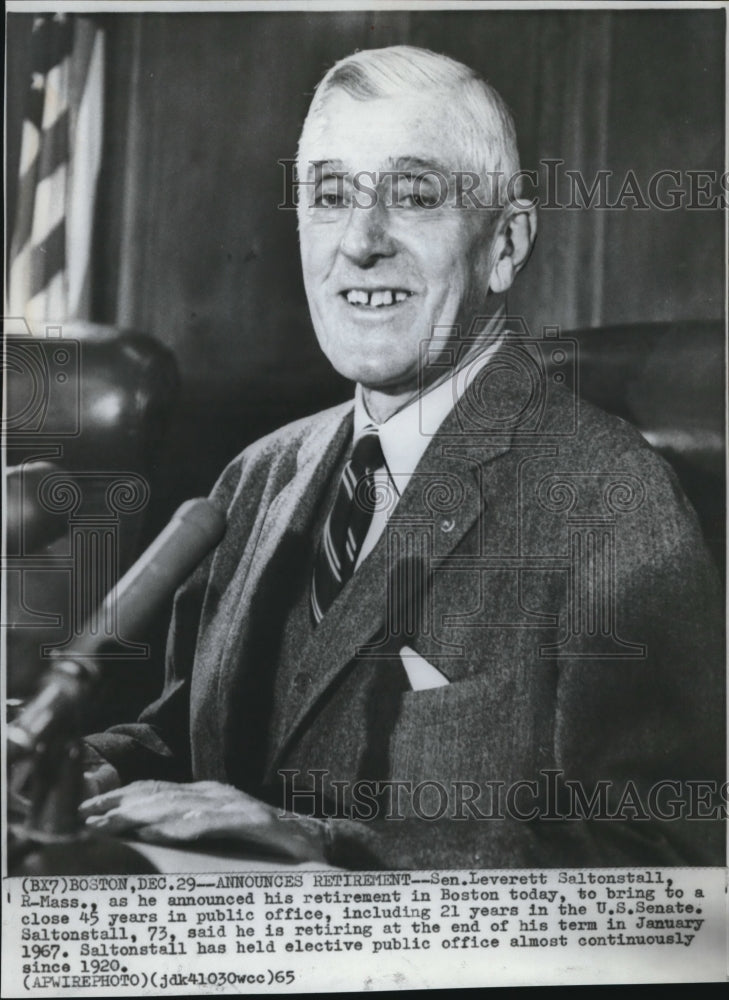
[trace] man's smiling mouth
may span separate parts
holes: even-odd
[[[404,289],[394,288],[365,289],[361,288],[351,288],[340,293],[350,305],[365,308],[380,308],[399,304],[407,300],[413,293]]]

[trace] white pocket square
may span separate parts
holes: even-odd
[[[450,684],[449,679],[409,646],[403,646],[400,651],[400,657],[411,687],[413,691],[423,690]]]

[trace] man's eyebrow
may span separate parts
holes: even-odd
[[[446,176],[451,168],[440,162],[434,159],[409,156],[404,157],[390,158],[385,162],[388,164],[387,169],[404,173],[404,174],[434,172]]]
[[[384,170],[407,175],[411,174],[432,172],[446,176],[451,168],[434,159],[410,156],[388,157],[385,162]],[[319,176],[329,173],[337,173],[348,174],[352,172],[350,167],[343,160],[336,159],[320,159],[308,161],[309,171],[315,171]],[[365,173],[372,174],[371,170]]]
[[[310,172],[314,172],[320,175],[328,173],[347,173],[348,171],[343,161],[336,159],[325,159],[323,160],[310,160],[308,166]]]

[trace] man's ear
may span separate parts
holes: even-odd
[[[497,257],[490,276],[489,287],[493,293],[502,293],[508,290],[519,272],[527,262],[535,242],[537,230],[537,212],[533,201],[519,200],[509,204],[504,210],[498,222],[494,244]]]

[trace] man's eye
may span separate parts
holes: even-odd
[[[330,183],[322,185],[315,195],[315,207],[331,209],[347,207],[348,203],[348,199],[345,187],[343,183]]]
[[[423,208],[428,209],[437,207],[439,203],[438,197],[432,193],[422,192],[408,194],[399,199],[399,206],[406,208]]]
[[[436,190],[432,184],[416,180],[400,187],[397,195],[396,206],[400,208],[411,209],[431,209],[439,207],[444,201],[439,190]]]

